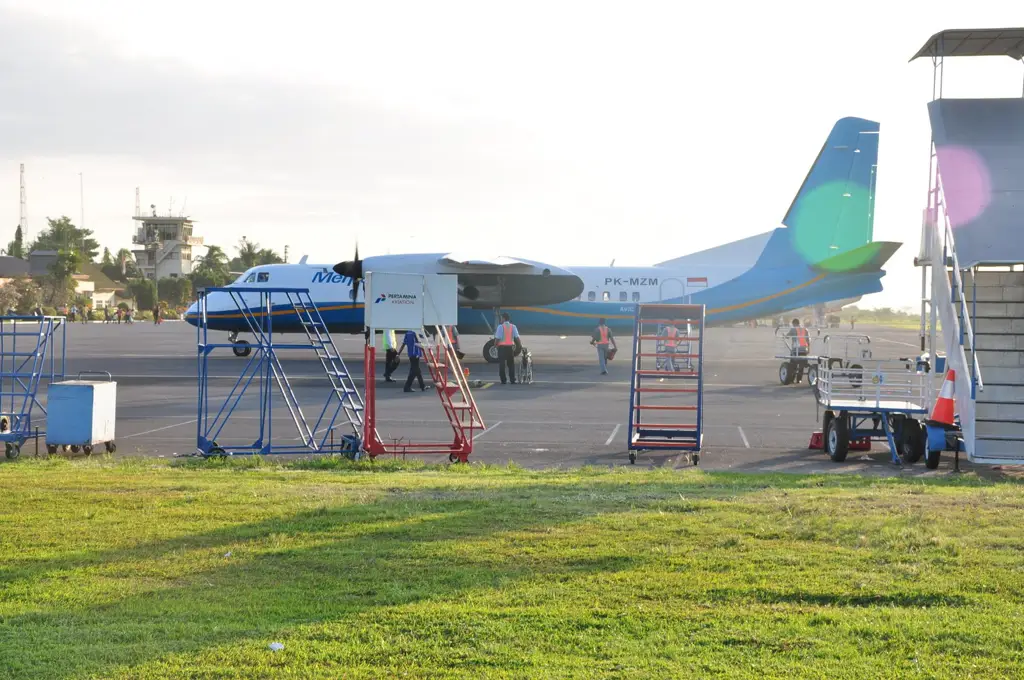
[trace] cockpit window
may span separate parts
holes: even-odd
[[[255,273],[251,273],[246,277],[244,282],[247,283],[251,283],[255,281],[256,274]]]
[[[257,282],[263,283],[269,281],[270,276],[269,272],[264,271],[257,274]]]

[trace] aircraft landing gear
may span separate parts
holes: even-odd
[[[494,364],[498,363],[498,354],[497,345],[494,339],[490,339],[483,347],[483,357],[487,363]]]
[[[233,331],[228,334],[229,342],[234,345],[232,349],[235,356],[240,357],[245,357],[250,355],[251,351],[251,344],[247,341],[238,339],[238,332]]]

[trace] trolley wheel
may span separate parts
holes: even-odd
[[[496,343],[493,339],[484,344],[482,352],[484,360],[488,363],[495,364],[498,362],[498,352]]]
[[[630,451],[628,455],[630,463],[631,464],[635,464],[637,457],[637,456],[636,452],[632,451]]]
[[[236,357],[244,357],[249,356],[252,350],[249,342],[245,340],[237,340],[231,349]]]
[[[464,462],[459,455],[455,453],[451,453],[449,456],[449,461],[456,464],[459,463]]]
[[[20,455],[20,444],[13,442],[5,442],[5,454],[7,459],[13,460],[17,459]]]
[[[107,452],[112,454],[116,452],[116,445],[113,441],[105,443],[105,448]]]
[[[825,442],[826,450],[831,460],[835,462],[842,462],[846,459],[849,447],[849,440],[848,419],[844,412],[832,417],[828,424],[828,428],[825,434]]]
[[[781,384],[788,385],[793,382],[795,371],[792,362],[784,362],[780,364],[779,371],[779,379]]]
[[[72,453],[77,453],[80,451],[80,447],[77,445],[72,445],[71,444],[70,449]]]
[[[50,444],[46,446],[47,453],[50,455],[53,455],[57,454],[58,450],[58,446],[56,445]]]
[[[214,446],[210,448],[207,457],[213,457],[226,458],[228,454],[224,449],[218,446]]]
[[[849,374],[849,378],[851,383],[856,386],[860,386],[863,381],[863,373],[862,375],[863,367],[859,364],[852,364],[847,368],[854,373]]]
[[[898,453],[905,464],[913,464],[919,461],[925,453],[926,447],[926,435],[919,422],[910,418],[904,418],[899,439],[897,443]]]
[[[927,469],[934,470],[938,468],[940,460],[941,451],[935,451],[927,450],[925,453],[925,465]]]
[[[700,456],[699,452],[695,452],[692,457],[692,464],[695,466],[699,465]]]
[[[817,385],[818,373],[816,365],[809,365],[806,373],[806,377],[808,385],[813,389],[815,389]]]
[[[91,455],[93,451],[93,447],[90,445],[83,445],[82,448],[83,453],[87,456]]]

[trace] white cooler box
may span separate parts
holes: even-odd
[[[82,373],[77,380],[69,380],[50,384],[47,393],[47,414],[46,445],[49,453],[56,453],[58,447],[70,447],[74,453],[80,448],[90,454],[94,447],[102,444],[111,453],[115,451],[116,383],[110,380],[109,374],[105,373],[107,380],[85,380]]]

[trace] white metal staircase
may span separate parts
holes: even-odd
[[[1002,271],[976,268],[967,272],[963,297],[973,321],[975,351],[967,351],[967,357],[975,356],[984,379],[983,389],[975,391],[973,460],[1004,463],[1024,463],[1024,271],[1008,271],[1009,267],[1003,267]]]

